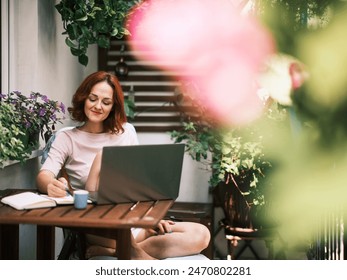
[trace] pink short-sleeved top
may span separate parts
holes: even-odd
[[[138,140],[135,128],[130,123],[126,123],[123,125],[124,133],[116,134],[105,133],[95,134],[82,131],[75,127],[72,129],[59,132],[56,137],[49,151],[48,156],[41,168],[41,170],[48,170],[57,176],[61,168],[64,164],[71,183],[73,187],[80,188],[84,188],[91,166],[96,154],[105,146],[136,145],[138,144]]]

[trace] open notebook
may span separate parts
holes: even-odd
[[[67,193],[67,196],[59,198],[49,197],[46,195],[42,195],[37,193],[26,191],[28,192],[23,192],[16,194],[7,196],[1,199],[1,203],[6,204],[18,210],[23,210],[41,208],[50,207],[54,207],[58,205],[69,204],[73,204],[74,202],[73,197]]]

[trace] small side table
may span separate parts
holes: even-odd
[[[213,239],[214,241],[213,230],[214,223],[213,219],[214,215],[213,210],[213,204],[211,203],[182,202],[181,202],[175,202],[172,207],[168,210],[166,218],[175,220],[180,221],[195,222],[200,223],[206,226],[210,230],[211,238],[210,242],[207,248],[201,252],[205,255],[205,256],[212,260],[214,257],[214,252]]]

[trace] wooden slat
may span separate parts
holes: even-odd
[[[135,123],[142,122],[154,122],[158,121],[167,122],[181,122],[182,118],[179,116],[162,116],[158,117],[152,116],[138,116],[131,120],[131,121]]]
[[[101,218],[105,216],[110,210],[114,208],[114,205],[110,204],[105,204],[107,205],[99,205],[98,207],[98,211],[88,211],[83,215],[84,219],[96,220]],[[91,206],[92,208],[92,205]]]
[[[179,112],[175,106],[156,106],[142,105],[138,105],[137,107],[136,105],[136,110],[138,113],[147,112],[170,112],[172,113]],[[182,107],[185,111],[189,111],[193,112],[195,108],[191,106],[182,106]]]
[[[1,204],[0,202],[0,210],[3,216],[5,217],[9,215],[10,214],[12,214],[15,218],[15,216],[19,216],[19,217],[25,214],[25,211],[15,211],[17,212],[13,213],[13,208],[7,205]]]
[[[124,215],[124,213],[126,213],[131,210],[130,209],[132,205],[131,203],[126,203],[122,204],[119,204],[114,207],[108,212],[103,216],[103,220],[112,219],[122,219]]]
[[[127,77],[123,78],[123,77],[118,79],[121,81],[134,82],[151,82],[155,83],[160,82],[170,82],[175,81],[174,78],[175,77],[170,76],[158,75],[154,74],[152,75],[128,75]]]
[[[136,131],[139,132],[164,132],[166,133],[174,130],[178,130],[182,129],[182,127],[181,125],[163,126],[153,126],[147,127],[149,126],[143,126],[140,125],[136,126]]]
[[[171,204],[167,204],[166,201],[157,201],[153,206],[153,208],[149,209],[148,213],[142,218],[145,220],[150,220],[159,215],[161,214],[159,213],[166,213],[172,205],[173,204],[173,200]]]
[[[55,217],[61,217],[68,214],[72,209],[72,207],[57,207],[53,209],[52,208],[49,212],[48,211],[45,215],[46,218]]]
[[[129,72],[131,73],[131,71],[142,72],[158,71],[158,68],[154,66],[149,65],[145,63],[146,64],[139,64],[141,63],[133,64],[127,63],[129,68]],[[104,70],[111,72],[115,70],[115,66],[116,64],[119,60],[119,58],[117,59],[115,59],[114,62],[113,61],[111,66],[110,62],[105,62],[108,64],[104,66]],[[124,61],[127,62],[127,60]]]
[[[23,214],[23,215],[33,217],[39,217],[44,216],[44,215],[52,210],[52,208],[41,208],[43,209],[39,209],[29,210],[24,213]]]
[[[130,90],[131,86],[131,85],[135,88],[134,89],[136,95],[136,92],[147,92],[151,94],[158,92],[169,92],[174,93],[176,86],[177,85],[167,85],[159,84],[155,85],[153,84],[147,85],[139,84],[126,84],[122,83],[122,87],[124,92],[128,92]]]
[[[142,96],[144,95],[139,95],[135,97],[137,103],[138,102],[167,102],[172,103],[177,101],[177,97],[173,95],[169,96],[165,95],[161,95],[157,94],[159,95],[148,95]]]
[[[130,210],[124,218],[129,219],[141,219],[151,206],[152,204],[152,202],[141,202],[135,206],[131,212]]]

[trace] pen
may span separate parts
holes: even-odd
[[[65,184],[66,186],[65,191],[66,189],[66,192],[72,196],[73,196],[74,189],[72,187],[70,183],[70,181],[67,173],[64,166],[63,168],[62,166],[61,172],[61,176],[65,178],[67,183]]]
[[[68,195],[69,193],[72,197],[73,195],[73,190],[70,184],[66,185],[65,183],[66,187],[65,189]]]

